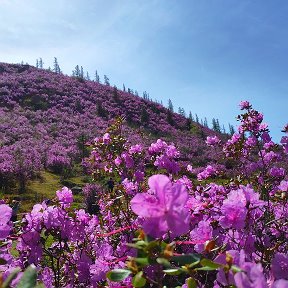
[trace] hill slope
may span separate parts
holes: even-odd
[[[56,171],[80,162],[85,155],[85,142],[91,140],[103,132],[115,117],[120,116],[125,118],[124,133],[132,143],[138,141],[147,146],[158,137],[173,143],[182,151],[182,161],[200,166],[214,159],[213,151],[209,150],[205,144],[206,136],[215,134],[215,132],[196,123],[178,114],[171,112],[161,105],[106,85],[60,74],[26,65],[0,63],[0,179],[2,184],[18,174],[19,180],[31,177],[41,168],[50,168]]]

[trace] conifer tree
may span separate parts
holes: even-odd
[[[195,121],[194,120],[191,110],[189,113],[189,118],[191,121]]]
[[[195,120],[198,124],[199,122],[199,118],[197,114],[195,114]]]
[[[59,67],[58,61],[56,57],[54,57],[53,71],[56,73],[60,74],[61,72],[60,65]]]
[[[148,94],[145,90],[143,93],[143,99],[148,100]]]
[[[212,129],[215,131],[217,131],[217,125],[216,120],[214,117],[212,120]]]
[[[216,127],[217,130],[216,131],[220,133],[221,133],[221,128],[219,122],[218,118],[217,120],[216,118],[216,125],[217,129]]]
[[[39,63],[39,68],[43,69],[43,65],[44,65],[42,58],[40,56]]]
[[[204,119],[204,127],[207,127],[208,129],[208,122],[206,116]]]
[[[100,83],[100,78],[96,69],[95,74],[95,81],[98,83]]]
[[[186,117],[186,114],[184,108],[179,107],[178,109],[178,113],[184,117]]]
[[[234,126],[229,123],[228,125],[229,129],[229,132],[231,136],[235,133],[235,131]]]
[[[80,73],[81,75],[79,65],[76,65],[75,70],[72,71],[73,75],[73,76],[78,77],[80,77]]]
[[[123,82],[123,91],[126,92],[126,88]]]
[[[84,70],[82,66],[81,65],[80,72],[80,78],[84,79]]]
[[[173,104],[172,103],[171,99],[169,99],[168,102],[168,110],[172,112],[174,112]]]
[[[110,84],[109,79],[107,75],[104,75],[104,84],[108,86],[110,86]]]
[[[36,61],[36,68],[39,68],[39,63],[37,58]]]

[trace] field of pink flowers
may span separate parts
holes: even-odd
[[[73,194],[67,187],[57,190],[55,199],[50,203],[45,202],[37,204],[17,223],[11,221],[12,209],[2,201],[0,205],[0,235],[1,247],[0,266],[2,287],[96,287],[230,287],[283,288],[288,287],[288,202],[288,184],[287,171],[288,137],[284,135],[280,145],[270,139],[268,127],[263,121],[263,115],[254,109],[246,100],[240,103],[242,114],[238,117],[240,126],[237,131],[227,142],[209,134],[205,143],[219,153],[218,159],[229,159],[234,171],[225,176],[226,170],[216,163],[211,163],[200,170],[194,168],[192,163],[182,163],[180,149],[168,141],[159,139],[147,147],[140,141],[132,143],[126,139],[121,117],[114,121],[101,136],[91,141],[91,152],[84,162],[94,179],[110,179],[110,192],[96,184],[89,184],[84,190],[87,200],[98,206],[92,215],[82,209],[72,210]],[[63,107],[76,104],[68,100],[59,112]],[[6,107],[1,113],[8,113]],[[283,130],[288,133],[288,125]],[[12,96],[10,103],[15,104]],[[79,99],[85,98],[84,93]]]

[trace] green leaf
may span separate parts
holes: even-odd
[[[9,275],[2,285],[2,288],[8,288],[12,281],[16,278],[18,274],[21,270],[20,268],[17,268],[13,270]]]
[[[146,245],[147,247],[147,243],[146,242],[141,240],[142,241],[139,241],[135,243],[127,243],[126,245],[129,247],[139,249],[143,249]]]
[[[182,272],[181,268],[170,268],[172,269],[167,269],[162,271],[168,275],[180,275]]]
[[[205,267],[215,268],[216,269],[223,266],[224,265],[216,263],[209,259],[202,259],[200,262],[201,265]]]
[[[42,284],[38,284],[37,286],[34,287],[37,288],[45,288],[45,285],[41,283]]]
[[[165,267],[170,267],[171,265],[169,261],[165,258],[158,258],[156,259],[157,263],[158,263],[164,266]]]
[[[111,271],[109,271],[106,275],[106,277],[110,280],[115,282],[119,282],[127,278],[131,273],[131,271],[123,269],[115,269]]]
[[[198,254],[184,254],[186,255],[174,256],[170,260],[181,266],[198,262],[197,264],[199,263],[201,258],[200,257]]]
[[[196,271],[213,271],[218,269],[219,268],[208,267],[210,266],[206,266],[202,267],[193,269]]]
[[[4,258],[0,258],[0,265],[5,265],[7,262]]]
[[[234,273],[241,272],[243,271],[238,267],[234,265],[233,266],[232,264],[231,269]]]
[[[186,281],[186,285],[187,283],[188,288],[197,288],[197,283],[194,278],[190,278],[192,277],[188,278]]]
[[[138,258],[134,258],[135,262],[142,265],[146,266],[149,265],[149,262],[147,257],[142,257],[144,258],[140,257],[136,257]]]
[[[145,286],[146,282],[146,280],[143,276],[143,271],[138,272],[133,278],[132,281],[133,286],[136,287],[141,287]]]
[[[20,280],[18,285],[15,287],[20,288],[31,288],[35,286],[37,281],[37,271],[35,266],[30,266],[24,271],[23,275]]]

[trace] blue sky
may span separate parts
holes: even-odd
[[[111,83],[121,88],[123,84],[141,93],[146,89],[153,99],[162,100],[165,106],[171,98],[175,111],[180,106],[202,118],[207,117],[209,124],[214,116],[227,127],[228,123],[236,124],[235,117],[238,113],[238,103],[242,100],[250,100],[259,111],[263,112],[274,140],[279,141],[282,134],[280,130],[288,121],[288,2],[284,0],[250,0],[147,0],[143,1],[135,0],[68,0],[0,0],[0,62],[20,63],[22,61],[35,65],[36,58],[43,57],[44,67],[52,66],[55,55],[64,73],[70,74],[77,64],[81,65],[93,76],[96,69],[102,78],[104,74],[108,75]]]

